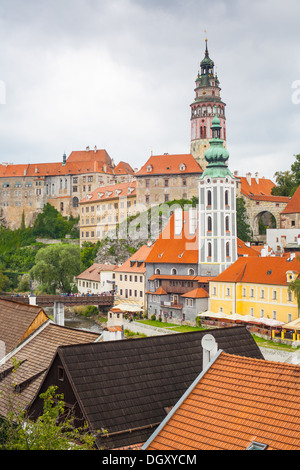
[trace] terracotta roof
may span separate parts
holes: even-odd
[[[113,174],[112,169],[106,164],[106,171],[105,171],[102,163],[97,161],[74,161],[68,162],[63,166],[62,162],[56,163],[42,163],[32,164],[0,165],[0,177],[4,178],[7,177],[31,177],[60,176],[73,175],[89,173],[106,173]]]
[[[239,177],[241,184],[241,192],[246,196],[251,199],[256,200],[261,200],[279,202],[288,202],[289,198],[288,197],[271,195],[272,188],[276,186],[270,179],[261,178],[255,179],[257,178],[251,178],[251,184],[248,183],[247,177]]]
[[[92,149],[88,150],[72,151],[67,160],[67,163],[76,162],[98,161],[106,164],[111,165],[112,163],[111,159],[106,150],[102,149]]]
[[[188,234],[189,216],[189,211],[183,211],[183,229],[179,235],[175,235],[175,213],[171,216],[167,224],[154,244],[150,254],[146,259],[146,263],[173,263],[198,264],[198,256],[197,229],[195,234]]]
[[[136,176],[155,175],[160,175],[183,174],[189,174],[191,173],[200,174],[204,173],[200,166],[195,159],[191,154],[173,155],[165,154],[163,155],[159,155],[151,156],[138,172],[135,174]]]
[[[219,282],[240,282],[260,284],[283,285],[288,285],[286,272],[290,270],[297,272],[300,272],[300,261],[298,261],[296,257],[292,261],[288,261],[289,257],[240,257],[230,266],[215,278],[214,281]]]
[[[34,397],[40,385],[56,351],[59,346],[74,344],[93,342],[99,337],[99,334],[65,327],[50,323],[49,322],[37,330],[35,335],[29,338],[29,341],[24,343],[18,351],[13,353],[13,357],[18,361],[22,362],[13,375],[10,373],[1,379],[0,382],[0,415],[5,416],[8,411],[7,406],[8,394],[1,392],[8,389],[12,381],[21,387],[20,393],[14,395],[14,404],[23,406],[29,404]],[[12,366],[12,357],[4,365],[0,366],[0,372],[9,371]],[[23,315],[19,315],[20,321]],[[15,325],[11,325],[13,330]]]
[[[266,445],[268,450],[300,450],[300,424],[299,420],[300,412],[300,366],[232,355],[221,352],[212,363],[207,371],[199,376],[166,418],[165,423],[158,428],[143,449],[150,451],[181,450],[246,450],[253,441]]]
[[[136,195],[136,181],[128,182],[110,185],[106,186],[102,186],[98,188],[83,198],[79,204],[92,202],[97,201],[107,201],[111,199],[123,198],[127,197],[131,197]]]
[[[260,252],[252,247],[247,245],[245,242],[238,238],[237,239],[237,244],[238,256],[259,256],[260,254]]]
[[[160,287],[154,292],[149,291],[145,292],[148,294],[159,295],[167,295],[167,292],[161,287]]]
[[[144,245],[141,247],[128,259],[119,267],[114,270],[117,272],[125,272],[140,273],[142,274],[146,272],[146,268],[145,261],[151,251],[152,247],[153,246]]]
[[[145,442],[152,433],[154,428],[165,418],[167,409],[175,405],[190,384],[195,380],[202,368],[202,353],[201,340],[206,331],[188,332],[190,333],[170,334],[120,341],[110,341],[58,348],[57,354],[52,363],[56,368],[57,360],[62,362],[78,404],[90,428],[96,430],[107,429],[106,435],[96,435],[96,442],[99,448],[113,449]],[[215,338],[220,348],[229,353],[247,356],[263,358],[259,349],[246,327],[231,328],[221,328],[209,331]],[[41,409],[38,397],[47,386],[48,377],[55,379],[54,385],[61,385],[54,370],[49,369],[44,384],[37,393],[35,402],[30,412]]]
[[[128,174],[132,175],[134,174],[134,170],[132,168],[128,163],[122,161],[121,160],[113,170],[114,174],[119,175],[128,175]]]
[[[146,263],[198,264],[199,257],[198,248],[198,224],[194,234],[189,234],[189,211],[183,211],[182,213],[183,227],[179,235],[175,235],[175,214],[172,215],[154,244],[150,254],[146,259]],[[246,254],[249,256],[258,256],[257,252],[247,247],[243,241],[238,238],[237,252],[240,257]]]
[[[7,354],[16,347],[19,343],[36,329],[40,325],[48,320],[48,317],[40,306],[29,305],[21,302],[10,300],[5,300],[0,298],[0,340],[5,343],[6,354]]]
[[[94,264],[81,273],[77,276],[76,277],[77,279],[81,279],[100,282],[101,271],[113,271],[116,269],[117,265],[112,265],[95,263]]]
[[[196,288],[191,291],[181,295],[181,297],[192,298],[204,298],[209,297],[209,294],[202,288]]]
[[[290,199],[287,205],[283,210],[281,213],[281,214],[298,213],[300,212],[300,186],[299,186],[292,197]]]

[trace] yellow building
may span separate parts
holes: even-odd
[[[297,301],[293,293],[289,289],[289,283],[296,279],[300,272],[300,263],[296,258],[292,259],[287,257],[241,257],[227,269],[209,283],[210,296],[209,303],[209,310],[213,313],[222,312],[229,315],[236,313],[242,315],[250,315],[256,318],[269,318],[285,323],[290,322],[298,318],[298,308]]]
[[[100,187],[95,190],[80,201],[80,244],[86,241],[94,243],[106,237],[109,232],[113,232],[118,224],[124,221],[131,215],[135,215],[137,211],[136,200],[136,181],[129,182]]]

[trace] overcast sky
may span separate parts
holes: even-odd
[[[0,0],[0,162],[33,163],[61,161],[64,151],[68,155],[74,150],[82,150],[87,146],[105,148],[115,162],[126,161],[134,168],[140,168],[151,154],[174,153],[190,153],[190,105],[194,99],[195,79],[204,54],[206,29],[210,56],[214,60],[221,86],[221,97],[226,104],[227,130],[227,146],[230,153],[229,167],[243,175],[250,171],[273,179],[274,172],[289,170],[295,154],[300,153],[300,4],[298,0],[146,0]]]

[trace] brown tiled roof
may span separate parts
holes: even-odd
[[[63,364],[71,387],[91,429],[98,430],[104,429],[108,431],[106,435],[97,437],[97,445],[101,448],[115,449],[143,442],[152,434],[153,430],[166,416],[166,410],[173,406],[199,374],[202,369],[202,351],[201,340],[206,331],[193,332],[126,340],[105,342],[59,348],[54,362],[59,361]],[[245,327],[210,329],[210,334],[214,335],[219,347],[230,353],[260,358],[264,358],[252,337]],[[39,409],[41,402],[37,399],[33,405],[32,412]],[[47,385],[47,376],[44,384],[38,392],[37,397]],[[48,377],[55,377],[49,368]]]
[[[128,174],[132,175],[134,174],[134,170],[132,168],[128,163],[122,161],[121,160],[113,170],[114,174],[119,175],[128,175]]]
[[[246,450],[253,441],[267,445],[269,450],[300,450],[300,366],[293,365],[232,355],[221,352],[206,372],[199,377],[171,412],[165,423],[145,448],[150,451],[183,450]]]
[[[79,279],[94,281],[99,282],[100,280],[100,276],[102,271],[113,271],[116,269],[117,265],[111,265],[95,263],[94,264],[78,275],[76,278]]]
[[[6,354],[13,350],[18,344],[44,322],[48,320],[48,317],[40,306],[29,305],[21,302],[10,300],[5,300],[0,298],[0,340],[5,343]]]
[[[0,367],[0,415],[6,416],[9,396],[7,392],[11,387],[12,382],[21,388],[21,393],[13,393],[14,401],[14,405],[24,406],[30,403],[38,389],[56,351],[59,346],[64,345],[93,342],[99,337],[99,334],[69,328],[56,325],[48,322],[45,326],[41,328],[26,342],[20,348],[13,356],[17,361],[21,361],[21,365],[17,369],[15,373],[11,373],[1,378],[1,372],[9,371],[13,364],[12,359],[8,359],[6,363]]]

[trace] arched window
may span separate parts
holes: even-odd
[[[73,208],[74,207],[78,207],[79,205],[79,199],[76,197],[74,197],[72,201]]]
[[[209,215],[207,221],[207,231],[211,232],[212,230],[212,219]]]
[[[225,205],[228,206],[229,204],[229,192],[227,189],[225,192]]]
[[[208,247],[207,254],[208,252],[207,256],[210,257],[212,256],[212,247],[211,242],[208,242]]]
[[[196,274],[195,273],[194,269],[190,268],[188,271],[188,275],[192,276]]]
[[[158,275],[160,274],[160,269],[156,268],[158,269],[155,269],[155,274]]]
[[[226,244],[226,257],[230,257],[230,245],[228,241]]]
[[[225,219],[225,229],[228,233],[230,231],[229,226],[229,216],[226,216]]]
[[[177,274],[177,270],[174,268],[172,268],[171,273],[171,275],[176,275]]]
[[[211,206],[212,202],[211,192],[209,189],[207,192],[207,205],[210,206]]]

